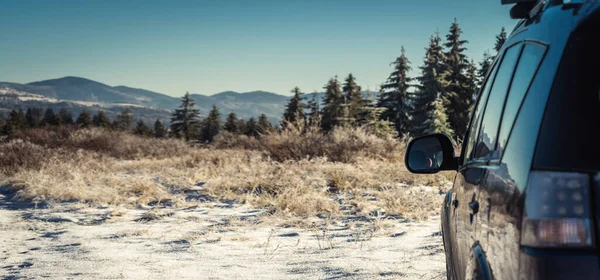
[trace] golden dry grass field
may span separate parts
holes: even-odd
[[[269,278],[273,279],[322,278],[441,278],[444,270],[438,215],[444,193],[453,175],[418,176],[409,173],[402,164],[404,142],[372,136],[360,129],[339,129],[328,135],[290,131],[266,135],[259,139],[222,137],[212,145],[189,145],[179,140],[145,138],[123,133],[98,129],[73,130],[66,128],[22,130],[0,144],[0,217],[0,225],[4,233],[0,272],[3,277],[26,278],[48,276],[55,278],[171,278],[177,276],[195,278]],[[120,260],[130,265],[120,270],[114,267]],[[433,260],[433,270],[427,270],[427,259]],[[272,260],[273,270],[264,265]],[[217,266],[216,262],[225,262],[225,267]],[[62,270],[48,270],[52,265]],[[241,265],[235,270],[226,267]]]

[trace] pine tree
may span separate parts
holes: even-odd
[[[80,127],[83,128],[87,128],[91,126],[92,124],[92,119],[89,112],[87,110],[83,110],[79,115],[76,120],[76,124]]]
[[[125,108],[121,113],[117,115],[115,120],[113,124],[113,127],[118,130],[125,131],[130,131],[132,127],[133,120],[132,113],[130,108]]]
[[[175,111],[172,116],[171,126],[171,130],[177,138],[183,138],[187,141],[194,139],[196,134],[198,130],[199,122],[199,110],[194,109],[195,102],[190,97],[189,93],[187,92],[182,98],[182,104]]]
[[[365,101],[362,95],[362,90],[360,86],[356,83],[356,78],[350,73],[346,79],[342,89],[344,95],[346,107],[347,112],[345,118],[345,122],[349,125],[353,125],[363,114],[362,110],[365,105]]]
[[[416,79],[421,83],[417,87],[417,91],[411,95],[411,106],[412,116],[411,120],[410,133],[413,137],[417,137],[423,135],[432,130],[430,126],[435,121],[429,119],[437,114],[430,113],[435,110],[435,101],[441,102],[442,108],[447,104],[445,91],[447,84],[442,74],[445,68],[444,61],[444,57],[440,43],[441,39],[438,32],[435,36],[431,36],[429,45],[426,50],[424,65],[420,67],[421,72],[421,76]],[[443,124],[444,122],[437,122]]]
[[[245,134],[246,124],[247,123],[245,119],[243,118],[238,118],[237,122],[238,132],[239,130],[238,134]]]
[[[249,120],[245,123],[244,130],[244,134],[250,137],[258,137],[260,134],[260,129],[254,117],[252,117],[248,119]]]
[[[468,88],[467,89],[468,92],[472,92],[471,100],[470,105],[471,103],[471,107],[466,111],[471,112],[476,101],[477,94],[479,90],[479,84],[477,83],[478,77],[478,70],[474,61],[472,59],[466,70],[466,77],[468,81],[473,81],[468,83],[467,84]]]
[[[151,131],[149,127],[145,125],[145,123],[141,120],[139,120],[136,124],[134,129],[134,133],[135,135],[144,136],[149,136],[151,135]]]
[[[487,74],[490,69],[493,62],[493,56],[487,51],[485,51],[481,62],[479,62],[479,68],[477,71],[477,84],[480,88],[485,79]]]
[[[444,103],[442,94],[438,93],[436,97],[430,106],[433,109],[428,112],[428,116],[425,122],[425,127],[424,134],[443,133],[451,137],[454,133],[450,126],[447,119],[447,115],[445,111]]]
[[[444,55],[446,67],[443,75],[447,83],[443,98],[444,106],[447,106],[446,113],[450,124],[457,136],[462,139],[467,128],[470,114],[469,110],[472,107],[475,84],[475,80],[469,79],[466,72],[470,66],[468,59],[464,53],[467,49],[463,46],[469,42],[460,38],[462,31],[459,26],[456,19],[455,19],[450,28],[450,32],[446,37],[447,41],[444,45],[448,50]]]
[[[46,110],[44,114],[44,118],[42,120],[42,126],[50,125],[51,126],[55,126],[59,125],[59,121],[56,116],[54,112],[51,108],[46,109]]]
[[[0,111],[0,133],[2,132],[4,127],[6,124],[6,120],[4,116],[4,113]]]
[[[319,93],[318,92],[314,92],[313,91],[311,100],[307,103],[306,109],[308,110],[307,117],[309,126],[316,126],[320,125],[321,116],[320,115],[320,109],[318,97]]]
[[[3,129],[3,134],[7,135],[13,133],[13,132],[26,129],[28,125],[25,118],[25,114],[22,109],[18,109],[20,110],[14,110],[10,111],[8,115],[8,119],[6,120],[6,124]]]
[[[41,126],[42,119],[43,117],[42,110],[39,108],[28,108],[26,112],[25,117],[29,127],[32,128],[36,128]]]
[[[212,142],[215,136],[219,134],[221,127],[220,113],[216,105],[213,105],[206,119],[202,122],[202,126],[200,136],[200,140],[204,142]]]
[[[259,117],[258,122],[259,130],[261,134],[265,134],[273,131],[274,129],[271,123],[265,114],[261,114]]]
[[[156,138],[164,138],[167,136],[167,132],[162,122],[158,119],[154,122],[153,135]]]
[[[397,137],[398,135],[394,123],[384,119],[380,116],[388,109],[381,107],[376,107],[371,104],[364,107],[365,115],[364,119],[361,121],[361,125],[366,128],[369,133],[385,138],[386,137]]]
[[[304,112],[304,105],[301,95],[303,94],[299,88],[296,87],[290,92],[294,94],[286,106],[283,117],[282,123],[282,127],[286,127],[287,123],[294,125],[302,121],[304,121],[305,117]]]
[[[504,27],[502,27],[501,32],[496,36],[496,40],[494,48],[497,56],[502,47],[505,43],[507,39],[507,35],[506,31]]]
[[[345,128],[354,126],[357,122],[355,118],[351,116],[349,104],[345,103],[341,105],[342,107],[342,114],[341,116],[337,118],[337,125],[341,127],[345,127]]]
[[[329,131],[339,124],[338,120],[343,117],[344,111],[343,113],[344,98],[340,86],[338,79],[336,77],[329,80],[329,81],[324,88],[325,89],[324,104],[321,113],[322,118],[321,122],[321,126],[324,131]]]
[[[225,123],[223,127],[224,130],[234,134],[238,134],[241,132],[241,128],[237,116],[234,112],[231,112],[227,117]]]
[[[65,108],[61,108],[59,111],[59,112],[56,117],[59,123],[59,125],[70,125],[74,124],[73,116],[71,112]]]
[[[409,130],[410,122],[409,112],[410,114],[410,109],[408,105],[409,93],[408,91],[411,86],[412,78],[408,77],[408,73],[411,69],[410,62],[406,56],[404,46],[401,49],[401,56],[391,63],[394,67],[394,71],[390,75],[385,83],[381,87],[381,94],[378,101],[377,106],[387,109],[381,113],[382,120],[388,120],[394,123],[396,129],[400,136],[405,135]]]
[[[364,105],[361,110],[362,110],[362,113],[360,117],[357,121],[357,124],[361,126],[365,126],[369,121],[369,119],[373,113],[372,111],[377,108],[379,112],[377,115],[378,116],[383,120],[385,120],[380,116],[387,110],[386,108],[378,107],[376,102],[377,98],[375,96],[375,100],[374,98],[371,91],[367,88],[364,100]]]
[[[95,116],[94,114],[93,121],[92,119],[94,126],[105,128],[110,128],[111,126],[111,122],[109,118],[107,116],[104,111],[100,110],[100,112],[99,110]]]

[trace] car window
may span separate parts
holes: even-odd
[[[471,117],[471,121],[470,128],[468,131],[468,137],[466,142],[466,146],[463,148],[465,150],[463,163],[466,163],[473,156],[472,154],[474,143],[478,134],[481,123],[481,119],[483,114],[483,110],[487,101],[489,94],[491,88],[499,65],[498,61],[493,67],[490,74],[487,79],[482,88],[480,92],[480,97],[473,113]]]
[[[513,74],[523,45],[515,45],[507,50],[505,54],[491,89],[489,98],[485,108],[481,129],[474,148],[474,160],[487,160],[498,157],[494,150],[496,145],[499,125],[506,95],[511,83]]]
[[[572,35],[563,55],[547,105],[536,148],[534,164],[535,168],[554,170],[558,169],[569,170],[576,170],[597,172],[600,168],[600,79],[597,68],[600,63],[600,42],[597,38],[600,18],[595,19],[585,23],[582,28]],[[595,177],[600,179],[600,174]]]
[[[526,44],[523,49],[510,89],[502,117],[502,121],[500,131],[498,138],[498,152],[500,157],[508,140],[509,135],[522,102],[528,90],[545,52],[545,47],[537,44]]]

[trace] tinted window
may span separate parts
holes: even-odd
[[[554,81],[538,140],[533,167],[541,169],[555,169],[591,171],[600,170],[600,77],[597,72],[600,64],[600,42],[597,38],[600,24],[600,16],[583,25],[581,29],[572,35],[567,45]]]
[[[535,44],[529,44],[525,45],[517,66],[507,99],[502,118],[500,133],[498,138],[499,148],[499,154],[501,155],[507,142],[512,127],[522,102],[532,81],[545,52],[545,47]]]
[[[478,159],[487,160],[491,157],[495,158],[499,156],[493,153],[495,149],[500,121],[506,95],[510,85],[514,70],[518,60],[521,48],[521,45],[517,45],[508,49],[505,54],[493,84],[484,114],[480,132],[475,149],[475,154],[474,158]]]
[[[469,130],[469,135],[466,143],[466,147],[464,148],[466,152],[464,158],[465,158],[464,162],[473,157],[473,154],[472,154],[474,143],[478,134],[480,126],[484,108],[488,98],[490,89],[492,87],[493,81],[497,71],[499,63],[496,63],[491,72],[481,91],[480,92],[481,96],[476,106],[473,114],[471,118],[471,126]]]

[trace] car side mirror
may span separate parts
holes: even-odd
[[[454,154],[454,149],[450,138],[444,134],[432,134],[426,136],[420,137],[413,140],[408,145],[405,156],[405,164],[408,170],[413,173],[424,174],[429,174],[436,173],[443,170],[457,170],[458,166],[458,160]]]

